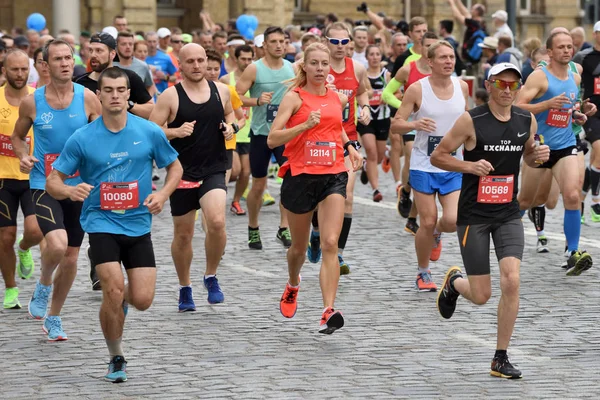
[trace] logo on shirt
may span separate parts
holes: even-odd
[[[524,136],[528,133],[526,132],[522,133],[517,133],[517,137],[519,137],[519,138]]]
[[[321,107],[325,107],[329,105],[327,104],[321,104]]]
[[[77,114],[69,114],[69,118],[72,118],[77,117]]]
[[[113,158],[120,158],[127,157],[129,156],[128,152],[120,152],[116,153],[110,153],[110,157]]]
[[[0,115],[2,115],[2,117],[6,118],[11,115],[11,110],[7,108],[3,108],[1,109],[0,110]]]
[[[134,145],[138,145],[139,144],[143,142],[141,141],[136,141],[138,142],[134,141],[133,143]]]
[[[50,112],[46,112],[48,113],[43,113],[40,118],[45,124],[49,124],[53,119],[53,114]]]

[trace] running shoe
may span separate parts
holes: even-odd
[[[387,150],[382,161],[381,168],[382,166],[382,170],[384,173],[388,173],[390,171],[391,167],[391,159],[390,159],[388,151]]]
[[[39,281],[36,283],[36,287],[28,305],[28,311],[31,317],[37,319],[42,319],[46,318],[47,314],[47,309],[49,297],[50,293],[52,289],[52,285],[48,286],[42,285]]]
[[[230,210],[234,215],[243,216],[241,215],[246,215],[246,211],[242,209],[240,203],[238,202],[232,202],[231,205]]]
[[[126,369],[127,363],[123,356],[114,356],[110,361],[107,374],[105,375],[105,379],[113,383],[119,383],[127,381]]]
[[[408,218],[405,228],[404,227],[405,232],[412,234],[413,236],[416,235],[417,232],[419,228],[419,226],[415,219]]]
[[[260,233],[258,229],[256,230],[250,230],[249,228],[248,233],[249,240],[248,241],[248,245],[250,249],[260,250],[263,248],[260,236]]]
[[[312,263],[318,263],[321,257],[320,235],[319,232],[312,231],[311,234],[310,239],[307,250],[307,256],[308,260]]]
[[[592,267],[593,263],[591,255],[584,250],[580,251],[572,251],[567,263],[567,271],[566,275],[571,276],[577,276],[584,272]]]
[[[433,281],[429,270],[426,272],[419,272],[416,279],[415,283],[415,287],[418,291],[423,292],[433,292],[437,291],[437,286]]]
[[[17,265],[17,270],[18,276],[22,279],[29,279],[33,274],[35,266],[34,263],[31,251],[30,249],[24,251],[20,249],[20,246],[17,246],[17,252],[19,261]],[[23,238],[22,234],[18,239],[17,244],[21,242]]]
[[[223,303],[224,301],[224,296],[219,285],[218,281],[216,277],[203,278],[204,285],[208,292],[208,303],[212,304]]]
[[[585,216],[583,213],[581,216],[581,224],[585,224]]]
[[[286,229],[279,229],[276,235],[276,240],[280,242],[285,248],[290,248],[292,243],[291,236],[289,228],[284,228]]]
[[[548,240],[545,236],[540,236],[537,240],[537,245],[536,249],[537,253],[549,253]]]
[[[86,253],[90,267],[90,273],[89,275],[92,286],[92,290],[96,291],[100,291],[101,290],[101,286],[100,281],[97,275],[95,265],[96,267],[96,265],[91,256],[90,246],[88,244],[87,248]]]
[[[363,158],[363,162],[361,170],[360,180],[363,185],[365,185],[369,182],[368,177],[366,170],[366,158]]]
[[[502,357],[495,357],[492,362],[491,367],[490,375],[503,378],[510,379],[521,379],[522,375],[521,371],[515,368],[509,361],[507,355]]]
[[[399,197],[397,206],[399,214],[404,218],[408,218],[410,211],[412,207],[412,201],[410,198],[410,193],[405,192],[403,188],[401,186],[399,192]]]
[[[268,206],[273,205],[275,204],[275,200],[270,194],[268,191],[265,191],[263,195],[263,206]]]
[[[451,283],[453,276],[462,277],[462,272],[459,267],[453,266],[447,272],[442,287],[437,296],[437,307],[439,312],[443,318],[447,319],[451,318],[455,310],[458,298],[460,294],[454,289],[452,288]]]
[[[327,334],[331,334],[340,329],[344,326],[344,319],[342,313],[339,311],[337,311],[330,307],[327,307],[324,311],[320,320],[319,333]]]
[[[158,181],[160,178],[158,174],[154,171],[153,172],[152,181]],[[155,168],[152,169],[156,170]]]
[[[376,202],[381,202],[383,200],[383,196],[380,191],[376,189],[373,193],[373,201]]]
[[[340,268],[340,275],[346,275],[350,273],[350,269],[348,264],[344,261],[342,255],[340,254],[338,254],[338,260]]]
[[[48,316],[44,322],[43,328],[44,332],[48,334],[48,341],[64,341],[68,340],[67,334],[63,331],[62,324],[60,316]]]
[[[292,318],[295,316],[297,309],[297,298],[299,290],[299,286],[295,288],[292,287],[287,283],[283,294],[280,300],[280,311],[282,315],[286,318]]]
[[[12,288],[6,288],[5,293],[3,307],[5,309],[20,309],[22,308],[18,298],[19,293],[19,289],[16,287]]]
[[[192,288],[189,286],[179,288],[179,302],[178,309],[179,307],[179,312],[183,312],[196,311],[195,303],[194,302],[192,292]]]
[[[563,256],[563,260],[561,264],[561,268],[566,269],[568,269],[568,262],[571,255],[571,252],[569,252],[567,246],[565,246],[565,251]]]
[[[434,244],[430,255],[430,261],[435,261],[439,260],[441,254],[442,248],[441,233],[439,233],[433,235]]]
[[[243,193],[241,197],[241,199],[245,201],[247,198],[248,194],[250,190],[250,186],[247,186]],[[264,197],[263,198],[264,200]]]
[[[595,204],[590,207],[591,218],[592,222],[596,222],[594,223],[600,222],[600,204]]]
[[[124,299],[122,305],[122,306],[125,318],[126,317],[127,317],[129,305]]]

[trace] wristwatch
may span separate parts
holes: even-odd
[[[232,123],[231,125],[233,129],[235,134],[237,134],[239,131],[240,130],[238,125],[236,124],[238,123]]]
[[[130,111],[135,105],[135,103],[133,101],[129,100],[128,101],[128,107],[127,111]]]
[[[358,141],[350,140],[349,141],[345,143],[343,147],[346,153],[348,151],[348,147],[351,146],[355,148],[355,150],[359,150],[361,147],[359,142]]]

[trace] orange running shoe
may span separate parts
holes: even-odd
[[[386,154],[383,159],[381,164],[382,170],[384,173],[388,173],[390,171],[391,167],[391,162],[390,157]]]
[[[286,318],[293,318],[297,310],[297,299],[299,288],[299,286],[295,288],[291,287],[287,282],[285,290],[281,298],[280,303],[280,311],[282,315]]]
[[[418,273],[415,284],[416,289],[421,292],[433,292],[437,291],[437,286],[433,281],[429,270],[426,272],[422,272]]]
[[[431,261],[435,261],[439,260],[441,254],[442,248],[441,233],[437,233],[439,234],[434,234],[433,238],[434,240],[434,244],[430,255],[430,259]]]
[[[235,215],[245,215],[246,213],[246,211],[242,209],[241,204],[240,206],[239,202],[232,202],[231,204],[230,211]]]
[[[327,307],[323,313],[320,322],[319,333],[327,334],[331,334],[344,326],[344,320],[341,312],[337,311],[330,307]]]

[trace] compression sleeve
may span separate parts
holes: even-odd
[[[392,78],[385,88],[382,94],[382,98],[385,103],[392,107],[396,108],[400,108],[401,102],[394,94],[399,90],[402,85],[402,83],[398,81],[394,78]]]

